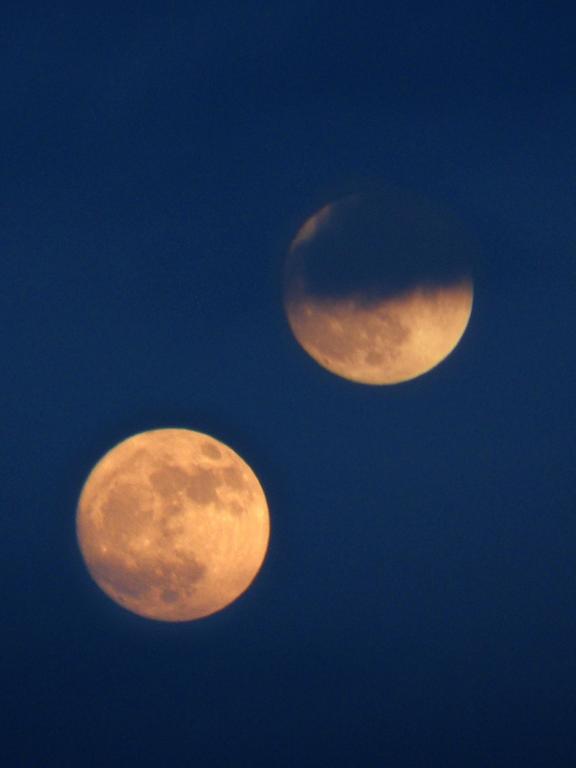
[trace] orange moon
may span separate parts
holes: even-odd
[[[458,229],[425,209],[403,201],[368,201],[356,196],[327,205],[305,222],[292,243],[285,263],[284,282],[284,307],[291,330],[302,348],[320,365],[331,372],[351,381],[374,385],[388,385],[407,381],[428,372],[448,356],[458,344],[468,325],[473,303],[473,283],[465,260],[470,251]]]
[[[185,429],[160,429],[137,434],[116,445],[97,463],[85,482],[78,503],[76,523],[79,546],[89,572],[96,583],[110,598],[128,610],[146,618],[174,622],[197,619],[219,611],[234,601],[248,588],[260,569],[266,554],[269,538],[269,513],[263,489],[252,470],[232,449],[208,435]]]

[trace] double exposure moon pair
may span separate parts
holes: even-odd
[[[105,593],[123,607],[146,618],[176,622],[197,619],[219,611],[243,594],[258,574],[268,549],[270,525],[266,498],[256,475],[237,453],[211,436],[185,429],[159,429],[135,435],[110,450],[93,469],[82,490],[77,509],[77,533],[81,552],[91,576]],[[352,196],[326,206],[304,223],[291,245],[284,270],[284,306],[289,325],[302,348],[323,368],[350,381],[373,385],[390,385],[413,379],[433,369],[455,349],[467,326],[472,309],[473,287],[469,262],[470,246],[458,226],[421,205],[395,196]]]

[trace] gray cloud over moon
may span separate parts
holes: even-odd
[[[314,225],[297,235],[286,263],[286,280],[289,287],[293,277],[298,276],[306,293],[317,298],[340,298],[354,296],[358,301],[367,303],[403,294],[417,287],[449,286],[471,277],[474,266],[474,247],[472,241],[455,220],[443,214],[439,214],[428,204],[399,192],[380,192],[350,196],[328,206],[315,217]]]

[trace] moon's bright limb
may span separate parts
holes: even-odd
[[[386,222],[386,211],[373,207],[365,216],[358,198],[348,198],[322,209],[308,220],[296,235],[286,261],[284,284],[284,304],[290,327],[301,346],[324,368],[349,380],[367,384],[394,384],[414,378],[434,368],[456,347],[468,324],[473,303],[473,284],[468,272],[459,266],[458,240],[446,226],[429,217],[414,225],[404,208],[394,211]]]
[[[232,449],[208,435],[184,429],[160,429],[138,434],[119,443],[98,462],[88,477],[80,495],[77,512],[77,535],[81,551],[90,574],[104,592],[123,607],[144,617],[166,621],[186,621],[206,616],[222,609],[247,589],[259,571],[266,554],[269,537],[269,514],[264,492],[252,470]]]

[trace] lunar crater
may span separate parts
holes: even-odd
[[[220,449],[214,445],[208,442],[202,443],[201,449],[202,453],[209,458],[215,460],[219,460],[222,455]]]

